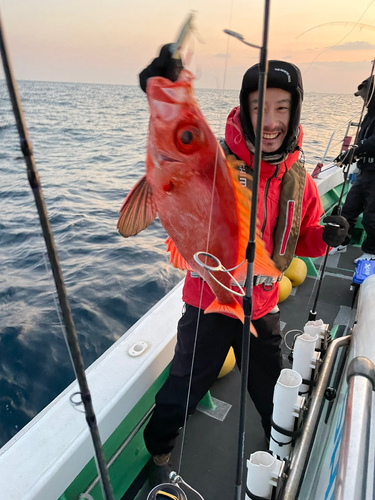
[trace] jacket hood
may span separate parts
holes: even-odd
[[[373,116],[375,115],[375,106],[374,83],[374,77],[372,76],[365,79],[362,83],[358,85],[357,90],[354,94],[356,96],[360,96],[366,103],[367,108],[370,115]]]
[[[288,130],[285,138],[281,146],[277,151],[270,153],[266,153],[262,152],[262,158],[266,161],[282,161],[286,155],[294,151],[297,145],[300,119],[303,96],[303,90],[302,77],[299,69],[294,65],[285,61],[271,60],[268,63],[267,88],[279,88],[288,91],[292,97],[292,102],[290,118]],[[255,145],[255,135],[251,121],[250,116],[248,97],[251,92],[258,90],[259,68],[259,63],[248,69],[243,78],[239,99],[240,99],[240,117],[243,130],[247,139],[251,144]]]
[[[239,105],[231,111],[227,119],[225,131],[225,142],[233,153],[251,167],[253,166],[253,154],[249,149],[249,145],[243,130],[241,116],[241,109]],[[288,170],[298,159],[300,154],[300,150],[302,146],[303,134],[302,127],[299,125],[296,136],[296,142],[294,151],[288,154],[282,159],[276,162],[269,162],[263,157],[262,166],[265,162],[274,164],[283,161]]]

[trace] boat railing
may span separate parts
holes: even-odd
[[[336,479],[334,500],[351,500],[368,498],[367,490],[369,467],[369,460],[372,408],[372,393],[375,388],[375,352],[373,336],[375,320],[374,302],[375,298],[375,277],[373,274],[362,283],[357,316],[357,322],[353,336],[353,344],[352,348],[354,356],[348,367],[347,373],[348,391],[345,412],[340,454]]]
[[[375,368],[373,363],[367,358],[360,356],[353,359],[350,363],[347,374],[348,388],[340,455],[338,469],[336,478],[334,500],[353,500],[366,498],[368,463],[369,456],[372,392],[375,382]]]
[[[354,119],[360,116],[360,112],[358,113],[357,113],[348,120],[338,127],[331,135],[329,140],[325,151],[320,164],[324,164],[325,161],[330,147],[334,137],[336,134],[338,132],[344,128],[346,125],[346,129],[344,137],[347,137],[348,135],[349,130],[351,126],[358,126],[358,124],[353,122]]]

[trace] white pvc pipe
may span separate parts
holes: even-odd
[[[296,338],[293,354],[293,362],[292,369],[296,371],[300,374],[303,379],[307,380],[311,380],[312,368],[314,368],[313,362],[315,347],[318,336],[317,334],[313,337],[306,333],[304,333]],[[307,384],[302,384],[300,388],[300,393],[306,393],[309,388]]]
[[[312,337],[318,336],[317,339],[315,346],[315,349],[320,349],[322,340],[324,338],[324,334],[326,329],[326,325],[324,324],[322,319],[321,319],[313,321],[309,321],[305,324],[304,328],[304,332]]]
[[[302,382],[302,378],[300,374],[294,370],[284,369],[281,372],[274,389],[273,404],[274,404],[273,413],[273,421],[279,426],[289,431],[294,430],[295,414],[299,388]],[[270,439],[270,450],[277,454],[282,459],[289,455],[291,447],[291,443],[281,446],[276,442],[285,443],[289,443],[291,438],[280,433],[271,427],[271,437],[275,439]]]
[[[248,470],[247,477],[247,487],[252,494],[269,499],[271,499],[273,486],[271,482],[276,463],[276,458],[267,452],[262,451],[258,451],[250,455],[250,460],[247,460],[247,466]],[[246,496],[246,500],[250,500],[247,494]]]

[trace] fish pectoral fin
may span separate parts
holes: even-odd
[[[147,181],[145,174],[134,186],[125,199],[120,211],[120,216],[117,223],[117,228],[120,234],[125,237],[134,236],[144,229],[154,221],[157,213],[156,206],[153,200],[151,187]]]
[[[167,250],[170,254],[170,263],[175,267],[182,270],[195,271],[181,255],[170,236],[169,235],[165,241],[166,246],[167,244]]]
[[[241,305],[234,299],[231,304],[221,304],[215,299],[204,311],[205,314],[209,313],[213,313],[228,314],[237,317],[244,324],[244,311]]]

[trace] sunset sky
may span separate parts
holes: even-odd
[[[193,57],[190,67],[197,76],[196,87],[220,88],[239,89],[242,76],[247,68],[259,60],[259,51],[230,38],[222,32],[226,28],[241,33],[247,41],[257,44],[261,43],[264,3],[259,0],[193,0],[187,1],[178,0],[0,0],[0,12],[16,79],[33,80],[102,83],[137,85],[139,72],[156,56],[161,45],[175,40],[183,22],[190,10],[197,10],[195,24],[198,34],[191,37],[188,48]],[[303,72],[305,92],[353,93],[360,82],[370,74],[372,61],[375,55],[375,0],[272,0],[268,58],[288,60],[298,65]],[[0,69],[0,79],[4,75]]]

